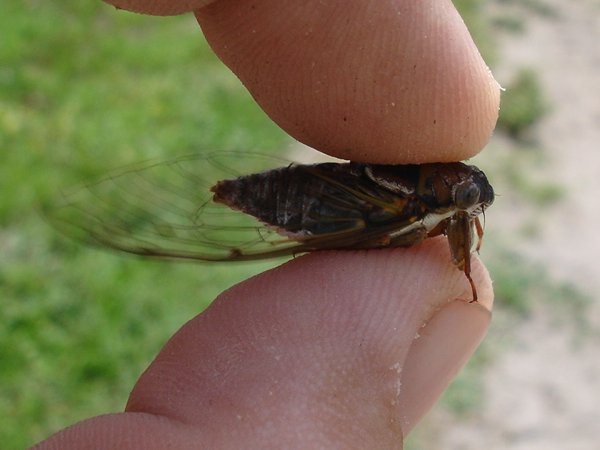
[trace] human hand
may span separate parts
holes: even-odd
[[[479,295],[479,304],[466,304],[472,292],[462,273],[452,265],[445,239],[436,237],[412,248],[369,251],[323,252],[302,257],[240,284],[222,294],[205,312],[188,323],[172,338],[136,384],[124,413],[93,418],[68,428],[40,444],[38,448],[399,448],[405,436],[435,401],[480,342],[488,325],[493,294],[489,277],[477,258],[473,258],[473,276]],[[201,9],[208,1],[113,1],[119,7],[165,13],[194,9],[205,35],[217,53],[236,73],[271,117],[296,138],[338,157],[369,162],[403,163],[460,160],[472,156],[484,145],[495,124],[499,92],[451,3],[430,1],[294,2],[282,0],[221,0]]]

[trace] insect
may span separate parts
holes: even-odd
[[[480,248],[483,230],[479,217],[494,201],[494,193],[484,173],[476,167],[457,162],[414,165],[379,165],[355,163],[288,164],[276,169],[245,175],[250,168],[262,166],[272,158],[260,155],[223,153],[206,156],[191,156],[159,163],[125,169],[64,197],[63,202],[50,211],[50,219],[68,235],[89,243],[149,257],[192,259],[207,261],[235,261],[260,259],[328,249],[360,249],[411,246],[431,236],[447,235],[453,263],[463,271],[472,289],[472,301],[477,301],[477,292],[471,276],[471,252]]]

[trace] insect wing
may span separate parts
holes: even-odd
[[[293,253],[301,244],[282,235],[250,216],[213,202],[210,189],[217,180],[235,178],[250,171],[259,171],[271,167],[290,164],[284,160],[264,155],[244,153],[224,153],[188,156],[168,161],[146,163],[119,170],[100,180],[78,188],[71,193],[63,194],[61,201],[47,210],[46,215],[55,226],[68,236],[91,244],[147,256],[209,260],[227,260],[256,259]]]

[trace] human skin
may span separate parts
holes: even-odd
[[[135,385],[124,412],[88,419],[61,431],[35,447],[41,449],[100,448],[154,449],[232,448],[402,448],[403,438],[429,409],[477,347],[489,324],[493,293],[489,276],[477,257],[473,257],[473,276],[480,302],[471,304],[471,290],[464,274],[452,265],[446,240],[439,236],[407,249],[322,252],[301,257],[243,282],[222,293],[205,312],[188,322],[170,340]],[[450,1],[306,1],[272,0],[168,1],[118,0],[111,3],[134,11],[161,14],[194,11],[208,41],[219,56],[234,71],[273,120],[298,139],[332,155],[355,160],[398,164],[463,160],[477,153],[485,144],[496,122],[500,92]]]

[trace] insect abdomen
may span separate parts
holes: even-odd
[[[303,166],[291,166],[219,182],[211,188],[214,195],[213,200],[253,216],[265,223],[283,229],[290,233],[309,234],[331,233],[341,229],[346,229],[362,217],[361,213],[351,207],[345,207],[343,198],[344,194],[319,178],[311,175]],[[335,201],[329,200],[335,197]]]

